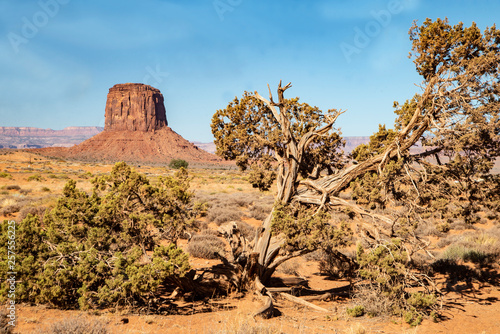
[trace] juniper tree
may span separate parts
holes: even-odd
[[[250,167],[252,171],[250,179],[254,185],[267,190],[275,179],[277,190],[275,206],[269,216],[264,220],[248,257],[243,276],[255,281],[260,293],[278,265],[286,260],[313,250],[329,240],[340,245],[345,239],[333,237],[350,234],[341,224],[332,225],[327,213],[345,209],[359,217],[357,229],[362,238],[375,249],[393,238],[414,239],[416,248],[407,247],[408,258],[423,246],[413,232],[418,222],[430,216],[437,208],[468,220],[478,208],[479,199],[485,199],[482,206],[498,212],[499,177],[488,174],[499,154],[500,130],[499,109],[500,31],[494,26],[481,32],[475,24],[465,28],[462,23],[452,26],[445,20],[438,19],[434,21],[428,19],[420,26],[414,23],[410,31],[412,46],[411,56],[418,72],[422,77],[421,92],[402,104],[395,103],[396,120],[393,130],[382,126],[367,145],[357,148],[352,154],[359,160],[357,164],[344,165],[339,149],[342,142],[339,132],[333,130],[334,121],[343,113],[335,108],[325,113],[295,99],[286,99],[283,94],[292,86],[279,84],[277,92],[278,100],[274,101],[270,88],[267,100],[259,94],[245,92],[242,98],[233,100],[227,108],[216,112],[211,122],[218,155],[234,161],[243,169]],[[399,200],[406,203],[401,211],[390,211],[386,206]],[[357,203],[343,199],[339,195],[350,187]],[[410,150],[419,141],[425,150],[415,153]],[[458,204],[447,204],[450,197],[458,198]],[[300,242],[300,238],[310,238],[308,243]],[[305,226],[314,219],[318,223]],[[367,195],[367,186],[374,188]],[[377,207],[385,211],[373,211]],[[267,306],[273,307],[268,299]]]
[[[117,163],[109,175],[95,178],[93,191],[89,194],[77,188],[76,181],[69,180],[55,206],[46,212],[42,225],[38,216],[29,215],[19,223],[16,235],[17,264],[15,269],[17,282],[16,300],[34,303],[41,303],[63,308],[94,308],[124,306],[136,308],[157,306],[159,290],[175,282],[189,270],[188,256],[176,246],[176,239],[189,222],[188,208],[191,196],[187,174],[183,169],[172,177],[160,178],[157,184],[151,184],[149,180],[124,163]],[[7,223],[3,222],[0,240],[7,241]],[[6,269],[7,262],[4,256],[0,266]],[[5,292],[8,286],[3,283],[0,290]],[[1,270],[3,279],[9,270]]]

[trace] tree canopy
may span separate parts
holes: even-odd
[[[409,33],[412,44],[410,55],[422,79],[421,92],[401,104],[394,102],[396,118],[393,129],[382,124],[367,144],[357,147],[351,154],[352,161],[342,157],[340,132],[332,130],[335,119],[343,113],[334,108],[325,113],[296,99],[286,99],[283,93],[292,86],[279,84],[277,92],[278,101],[274,100],[269,88],[269,100],[256,93],[245,92],[242,98],[233,100],[227,108],[216,112],[212,120],[212,131],[216,139],[217,153],[224,158],[234,160],[243,169],[249,167],[259,172],[256,178],[252,173],[248,180],[262,189],[268,189],[276,176],[277,180],[276,204],[271,214],[263,223],[252,252],[258,255],[258,279],[266,281],[279,263],[325,244],[317,239],[305,245],[299,235],[313,237],[321,235],[335,240],[345,224],[329,217],[325,212],[348,212],[351,218],[355,217],[357,236],[375,249],[379,247],[402,249],[409,260],[415,253],[425,248],[425,244],[415,233],[418,224],[430,219],[443,227],[449,218],[461,218],[468,224],[477,221],[477,211],[498,212],[500,177],[489,173],[500,153],[500,31],[494,26],[481,32],[475,24],[465,28],[462,23],[451,26],[447,19],[427,20],[421,24],[414,23]],[[351,200],[339,196],[344,192]],[[317,226],[315,232],[307,227]],[[336,229],[325,229],[325,224]]]

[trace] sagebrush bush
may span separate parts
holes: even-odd
[[[62,308],[80,307],[81,309],[124,306],[137,307],[144,305],[153,306],[160,292],[160,286],[169,283],[170,278],[181,276],[189,270],[188,256],[175,246],[175,242],[190,220],[188,212],[191,198],[187,173],[182,170],[173,177],[160,178],[157,186],[152,186],[146,177],[134,171],[124,163],[117,163],[109,175],[92,179],[94,189],[90,195],[76,188],[76,181],[68,181],[56,205],[44,215],[43,226],[38,216],[29,214],[17,225],[16,238],[18,283],[16,293],[17,301],[46,304]],[[5,282],[8,265],[5,247],[0,249],[0,299],[5,299],[7,286]],[[6,221],[2,224],[1,242],[7,245],[8,225]],[[164,242],[171,242],[167,247],[159,244]]]
[[[238,209],[229,207],[224,207],[216,206],[212,207],[208,210],[207,219],[211,222],[213,222],[218,225],[231,221],[239,220],[241,218],[242,214]]]
[[[225,244],[223,240],[212,234],[200,234],[192,237],[187,247],[187,251],[191,256],[200,258],[209,259],[216,259],[218,258],[216,254],[217,253],[224,257],[225,253]]]

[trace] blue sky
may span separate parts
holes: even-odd
[[[421,81],[408,54],[410,50],[408,31],[415,19],[421,23],[428,17],[433,19],[448,17],[452,25],[461,21],[468,26],[474,21],[481,29],[499,22],[500,1],[438,1],[410,0],[332,1],[196,0],[190,1],[138,0],[0,0],[0,126],[25,126],[59,129],[69,126],[103,126],[106,97],[109,88],[118,83],[137,82],[149,84],[161,90],[164,96],[169,126],[188,140],[206,142],[214,140],[209,129],[212,115],[246,90],[267,94],[268,82],[274,91],[280,79],[293,84],[286,97],[300,96],[301,100],[324,110],[335,108],[349,110],[336,122],[345,136],[369,135],[378,129],[378,123],[393,125],[393,100],[402,102],[420,91],[416,85]]]

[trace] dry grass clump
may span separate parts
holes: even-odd
[[[440,248],[448,246],[441,255],[441,259],[456,261],[460,260],[465,262],[482,263],[486,261],[492,261],[500,256],[500,228],[496,226],[488,230],[469,232],[464,233],[460,235],[449,236],[440,240],[437,245]]]
[[[47,207],[42,205],[38,206],[26,206],[22,208],[19,212],[19,220],[21,221],[23,220],[30,214],[34,216],[38,216],[40,218],[40,222],[43,222],[43,218],[47,209]]]
[[[238,220],[241,218],[242,214],[240,211],[234,208],[223,206],[225,207],[214,206],[216,207],[211,207],[208,211],[207,218],[209,221],[214,223],[219,226],[224,223],[231,221]]]
[[[256,229],[250,225],[244,222],[237,222],[238,229],[239,229],[241,233],[247,240],[252,241],[255,237]]]
[[[293,259],[291,260],[286,261],[280,265],[277,269],[278,272],[288,275],[299,276],[298,270],[300,265],[299,264],[296,260]]]
[[[88,319],[81,316],[77,316],[75,317],[67,318],[59,322],[52,324],[49,329],[44,331],[40,330],[35,333],[54,334],[66,334],[70,333],[75,334],[105,334],[109,333],[107,326],[107,324],[102,321],[94,319]]]
[[[192,237],[187,246],[187,251],[191,256],[199,258],[208,259],[217,259],[216,253],[224,255],[225,249],[225,244],[223,240],[212,234],[199,234]]]
[[[394,310],[397,305],[396,299],[390,297],[379,289],[374,285],[370,284],[361,284],[356,287],[351,303],[352,302],[353,307],[362,305],[364,308],[364,313],[365,313],[371,316],[384,315],[389,315],[394,313]]]
[[[250,214],[252,218],[254,218],[258,220],[264,220],[269,214],[272,208],[272,205],[254,204],[249,209]]]

